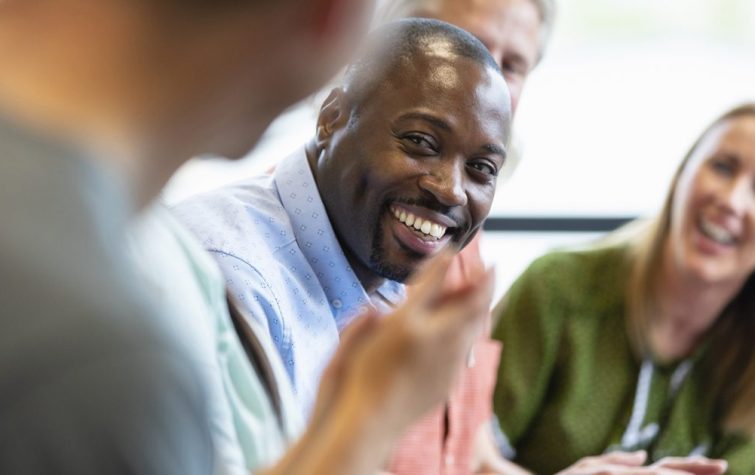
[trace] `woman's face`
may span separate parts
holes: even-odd
[[[674,262],[683,275],[708,283],[735,284],[742,283],[755,270],[755,115],[747,115],[727,120],[715,127],[704,137],[681,174],[673,198],[673,207],[671,212],[670,249]]]

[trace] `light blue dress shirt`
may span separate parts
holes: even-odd
[[[240,184],[196,197],[173,209],[179,219],[196,234],[202,244],[216,259],[225,277],[227,286],[245,308],[246,312],[267,328],[283,360],[305,414],[309,414],[314,403],[321,375],[339,342],[339,333],[360,313],[369,308],[384,312],[404,298],[404,285],[388,280],[377,290],[382,299],[373,303],[348,263],[329,220],[303,149],[280,163],[274,174],[254,178]]]

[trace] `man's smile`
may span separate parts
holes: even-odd
[[[423,238],[434,238],[434,240],[440,240],[446,233],[448,227],[436,222],[429,218],[417,215],[398,206],[395,205],[391,207],[391,211],[395,218],[408,227],[416,231],[418,235]]]
[[[426,208],[399,203],[395,203],[389,206],[389,213],[392,217],[394,236],[402,246],[420,255],[431,255],[437,253],[451,240],[454,230],[458,229],[455,222],[446,216]]]

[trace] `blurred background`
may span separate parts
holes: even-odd
[[[515,121],[516,144],[522,159],[514,175],[499,188],[483,241],[484,258],[497,266],[499,295],[533,259],[550,249],[578,244],[595,238],[631,218],[649,216],[658,211],[675,168],[702,129],[726,108],[741,102],[755,100],[755,3],[751,0],[559,0],[554,34],[544,59],[529,79]],[[203,156],[187,164],[168,186],[164,199],[172,203],[201,192],[266,171],[310,138],[319,101],[314,97],[273,123],[260,145],[251,153],[256,159],[231,163]]]

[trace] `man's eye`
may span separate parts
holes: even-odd
[[[468,166],[474,169],[483,174],[495,177],[498,173],[498,169],[493,165],[487,161],[478,160],[478,161],[469,162]]]
[[[437,147],[431,139],[422,135],[418,134],[407,134],[402,138],[410,144],[412,150],[414,151],[418,150],[424,152],[437,152]]]

